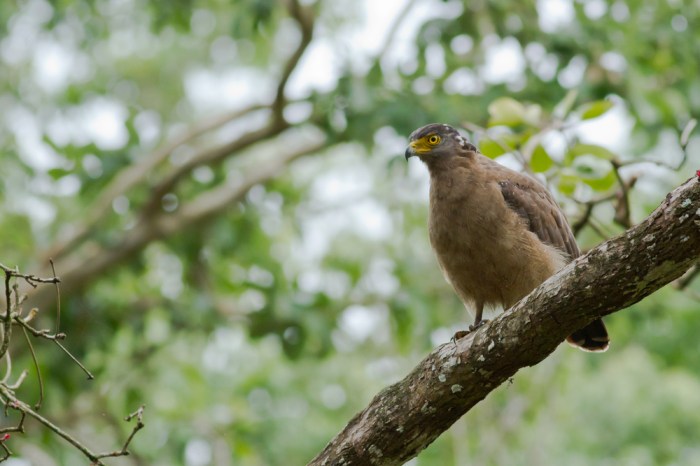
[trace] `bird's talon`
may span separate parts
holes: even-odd
[[[457,332],[456,331],[451,340],[452,343],[454,343],[458,340],[466,336],[470,333],[471,330],[461,330]]]
[[[469,326],[469,332],[475,331],[476,330],[484,325],[490,321],[486,319],[483,319],[478,322]]]

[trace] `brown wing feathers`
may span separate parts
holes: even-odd
[[[546,192],[544,187],[538,186],[536,181],[528,181],[527,185],[508,180],[499,181],[502,195],[508,206],[518,214],[524,221],[529,231],[534,232],[541,241],[555,247],[568,254],[571,259],[581,255],[575,239],[559,208],[550,195]]]

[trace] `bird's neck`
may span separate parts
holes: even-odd
[[[472,152],[463,155],[443,157],[431,157],[424,159],[424,161],[430,173],[431,178],[448,176],[455,171],[459,171],[462,169],[469,169],[474,164],[476,154]]]
[[[479,168],[475,159],[477,154],[473,154],[473,156],[459,157],[450,157],[434,160],[427,164],[429,171],[431,180],[430,185],[430,200],[432,205],[443,200],[470,197],[474,187],[473,178]]]

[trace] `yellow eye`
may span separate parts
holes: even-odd
[[[431,145],[437,145],[440,141],[441,140],[440,136],[434,134],[428,137],[428,143]]]

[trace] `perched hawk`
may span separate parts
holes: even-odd
[[[570,261],[581,254],[565,217],[546,187],[533,178],[509,169],[484,156],[455,129],[447,124],[430,124],[412,132],[405,157],[417,156],[427,165],[430,175],[430,206],[429,233],[430,241],[445,276],[474,318],[470,331],[482,325],[484,306],[509,308]],[[597,320],[566,338],[568,342],[586,351],[605,351],[610,343],[603,320]]]

